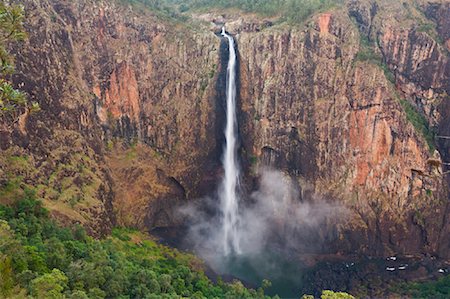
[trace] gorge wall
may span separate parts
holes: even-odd
[[[331,199],[340,198],[354,212],[343,229],[343,237],[334,243],[337,250],[384,254],[392,253],[433,252],[448,255],[447,186],[444,179],[440,155],[432,144],[428,145],[421,132],[411,124],[405,111],[410,103],[434,125],[446,123],[449,82],[448,77],[449,62],[447,49],[432,38],[431,33],[424,32],[417,23],[429,21],[422,16],[419,9],[405,4],[394,4],[389,1],[349,1],[347,8],[317,15],[303,28],[288,28],[258,32],[241,32],[237,38],[241,55],[243,116],[245,120],[246,149],[262,162],[284,170],[299,179],[303,192],[318,194]],[[440,152],[445,158],[449,148],[439,139]],[[443,13],[449,6],[433,4],[434,9]],[[440,127],[438,135],[448,136],[448,131]],[[423,11],[430,9],[424,4]]]
[[[297,180],[304,201],[324,200],[341,202],[350,212],[334,231],[322,252],[345,253],[357,252],[374,255],[426,253],[448,258],[450,243],[447,168],[442,162],[450,162],[450,140],[429,137],[434,127],[438,136],[449,136],[450,51],[450,5],[444,1],[419,1],[416,7],[412,1],[348,1],[345,6],[318,13],[303,24],[278,24],[272,20],[254,16],[240,16],[232,13],[196,15],[188,21],[165,19],[148,10],[105,1],[21,0],[27,11],[28,41],[14,46],[17,73],[12,80],[41,105],[41,112],[24,116],[16,127],[1,129],[2,161],[1,184],[8,184],[11,177],[20,175],[22,185],[35,185],[54,216],[63,221],[82,223],[99,236],[115,224],[148,229],[181,225],[173,210],[178,204],[213,193],[220,173],[220,132],[222,125],[220,75],[223,65],[220,53],[220,40],[214,33],[226,21],[228,31],[236,36],[239,54],[241,151],[248,182],[252,181],[258,167],[264,165],[280,169]]]

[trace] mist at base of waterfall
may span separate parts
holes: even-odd
[[[238,217],[238,228],[236,232],[240,248],[239,252],[228,252],[223,250],[222,242],[223,238],[222,219],[217,197],[211,197],[200,199],[181,208],[180,212],[187,220],[188,229],[184,235],[183,246],[193,251],[204,260],[217,274],[226,276],[230,275],[237,278],[254,287],[259,287],[264,279],[272,281],[272,287],[267,290],[267,294],[278,294],[283,297],[298,297],[302,286],[302,274],[305,267],[297,256],[303,252],[310,254],[320,251],[326,244],[322,243],[327,239],[333,239],[336,235],[336,231],[326,229],[332,223],[346,215],[346,210],[337,204],[330,203],[318,198],[307,200],[302,199],[301,192],[295,179],[279,171],[268,169],[260,169],[258,188],[244,198],[245,202],[241,202]]]
[[[188,203],[179,209],[180,217],[185,218],[188,229],[184,239],[188,247],[193,249],[202,256],[221,255],[225,257],[229,254],[238,253],[245,256],[258,254],[264,251],[266,247],[281,248],[287,252],[303,252],[314,253],[319,247],[323,247],[323,240],[335,238],[338,233],[334,224],[347,215],[348,211],[338,203],[328,202],[320,198],[316,198],[309,200],[302,199],[301,192],[295,179],[279,171],[270,169],[260,169],[259,174],[258,188],[245,197],[245,202],[240,203],[236,236],[240,245],[239,252],[232,252],[224,251],[222,246],[223,234],[223,219],[217,197],[207,197]]]

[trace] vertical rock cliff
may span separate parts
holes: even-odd
[[[260,30],[261,26],[248,26],[242,18],[232,19],[228,27],[234,29],[239,47],[241,76],[241,102],[244,148],[248,160],[256,164],[248,165],[249,169],[264,165],[282,169],[299,181],[304,200],[326,199],[340,202],[352,211],[341,228],[341,237],[331,244],[327,242],[325,250],[383,255],[394,253],[414,254],[426,252],[446,257],[448,253],[448,188],[445,162],[448,151],[445,140],[435,136],[448,136],[448,132],[441,127],[447,125],[448,57],[445,41],[442,17],[449,4],[423,2],[419,7],[407,2],[395,4],[389,1],[348,1],[345,8],[338,8],[326,13],[319,13],[302,26],[278,25]]]
[[[206,189],[211,191],[217,165],[215,131],[215,80],[218,62],[218,49],[220,41],[212,32],[186,27],[178,20],[163,20],[147,9],[117,4],[113,1],[22,1],[26,9],[28,41],[15,47],[17,73],[13,80],[29,93],[30,98],[39,102],[43,111],[34,116],[26,117],[24,129],[2,133],[2,147],[10,152],[10,156],[32,156],[31,168],[35,168],[32,178],[24,177],[31,184],[51,185],[38,191],[55,215],[86,224],[94,229],[101,223],[109,228],[117,215],[117,224],[147,227],[166,226],[178,222],[171,216],[171,208],[178,201],[203,195]],[[85,179],[76,180],[72,177],[85,166],[86,159],[90,160]],[[76,190],[75,199],[67,198],[68,190]]]

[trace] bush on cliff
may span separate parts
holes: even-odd
[[[24,15],[24,11],[22,6],[9,4],[7,1],[1,1],[0,4],[0,119],[7,125],[13,124],[18,120],[18,116],[28,108],[32,111],[35,111],[39,109],[39,105],[37,103],[33,103],[28,107],[25,94],[12,86],[11,82],[6,79],[6,77],[14,72],[13,58],[7,48],[9,44],[15,41],[22,41],[25,37],[25,33],[23,29]]]

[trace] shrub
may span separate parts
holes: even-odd
[[[434,138],[434,134],[430,128],[428,122],[422,114],[410,103],[404,99],[400,99],[400,103],[404,110],[407,118],[409,122],[411,122],[415,129],[423,136],[427,143],[429,147],[430,152],[434,152],[435,147]]]

